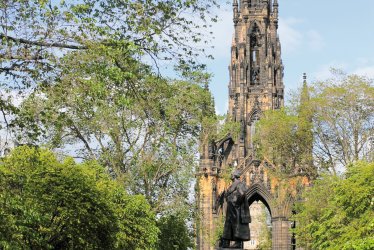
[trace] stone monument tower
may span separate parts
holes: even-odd
[[[197,243],[199,250],[209,250],[219,248],[215,242],[218,229],[222,223],[222,215],[226,207],[219,205],[223,198],[219,195],[229,186],[222,173],[238,168],[242,174],[241,179],[249,187],[247,199],[250,205],[255,201],[262,201],[270,212],[272,228],[272,247],[277,250],[290,249],[292,244],[291,235],[289,231],[292,224],[289,220],[292,204],[291,195],[285,190],[281,190],[280,180],[274,179],[268,174],[270,169],[274,167],[270,163],[256,159],[256,150],[253,139],[256,132],[255,125],[260,118],[263,111],[282,108],[284,102],[283,67],[281,56],[281,44],[277,33],[278,25],[278,0],[233,0],[233,21],[235,29],[231,50],[231,62],[229,68],[230,81],[229,86],[229,102],[228,119],[240,123],[240,133],[239,138],[233,138],[230,134],[218,141],[202,142],[202,146],[199,172],[197,176],[198,180],[198,195],[197,199],[200,218],[198,222],[197,230],[198,234]],[[301,180],[302,183],[308,180]],[[297,182],[289,180],[293,183]]]
[[[234,0],[233,7],[235,32],[231,49],[231,64],[229,67],[230,76],[229,91],[229,115],[233,120],[241,123],[241,133],[236,151],[232,157],[239,161],[250,155],[254,155],[253,142],[253,135],[255,132],[255,123],[259,118],[262,111],[270,109],[277,109],[283,106],[284,85],[283,84],[283,66],[281,58],[281,48],[279,38],[277,33],[278,23],[278,4],[277,0],[271,5],[271,1],[255,0],[248,1],[242,0],[239,5],[237,0]]]

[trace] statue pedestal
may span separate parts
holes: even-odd
[[[220,248],[220,247],[215,250],[243,250],[243,248]]]

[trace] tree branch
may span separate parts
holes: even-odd
[[[19,43],[24,44],[37,46],[52,47],[63,48],[77,50],[81,50],[88,49],[88,47],[87,46],[77,45],[72,45],[54,42],[55,43],[51,43],[39,41],[33,41],[26,39],[21,38],[17,38],[5,35],[0,33],[0,39],[4,39],[13,41]]]

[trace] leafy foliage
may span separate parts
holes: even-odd
[[[172,65],[178,65],[179,71],[188,72],[193,69],[200,69],[204,67],[196,61],[197,56],[205,55],[205,50],[211,37],[208,28],[211,22],[216,22],[216,17],[212,12],[218,5],[217,1],[205,0],[152,1],[132,0],[86,0],[78,2],[69,0],[51,1],[12,0],[0,2],[0,78],[1,76],[0,110],[6,119],[2,126],[7,128],[8,134],[12,136],[11,129],[16,125],[31,128],[29,123],[19,123],[25,120],[13,120],[13,116],[18,116],[18,108],[16,104],[30,94],[36,87],[49,85],[61,78],[61,73],[65,70],[69,60],[88,50],[87,54],[94,54],[99,46],[99,51],[115,49],[124,50],[122,56],[127,57],[128,61],[134,60],[145,63],[159,74],[161,65],[166,62]],[[5,140],[11,139],[9,135]]]
[[[304,202],[298,204],[296,217],[297,223],[296,234],[300,243],[308,249],[355,249],[366,250],[374,248],[373,234],[374,230],[374,206],[373,202],[374,184],[374,163],[359,162],[349,166],[346,174],[346,178],[342,179],[336,176],[326,175],[314,183],[312,187],[305,192],[304,197]]]
[[[321,168],[331,171],[335,173],[338,167],[344,167],[356,161],[361,160],[373,161],[373,152],[370,148],[370,141],[374,134],[374,88],[372,85],[372,80],[356,75],[347,75],[340,71],[334,70],[334,77],[323,82],[319,82],[315,83],[311,92],[311,102],[314,107],[314,113],[313,118],[315,141],[314,153],[316,162]]]
[[[257,131],[255,136],[255,140],[257,147],[256,153],[267,160],[280,168],[276,168],[286,174],[296,174],[303,172],[311,176],[315,175],[315,171],[311,161],[312,154],[311,153],[312,137],[308,119],[300,115],[293,115],[288,109],[283,109],[277,110],[266,111],[257,125]]]
[[[1,59],[0,76],[3,80],[0,107],[4,117],[10,117],[4,124],[16,142],[62,149],[69,155],[86,161],[96,160],[108,170],[112,176],[122,184],[129,193],[144,195],[154,211],[160,213],[176,208],[183,210],[190,206],[188,198],[188,190],[196,163],[197,143],[203,117],[212,106],[210,93],[205,89],[209,76],[196,70],[204,68],[197,60],[197,56],[204,55],[210,38],[208,26],[217,19],[212,12],[218,5],[216,1],[199,0],[161,1],[119,0],[46,1],[13,0],[0,3],[0,49]],[[182,76],[177,80],[162,77],[160,67],[165,63],[174,67]],[[133,246],[120,245],[127,249]]]
[[[143,197],[127,195],[123,188],[109,178],[102,168],[96,162],[88,162],[81,164],[76,164],[70,157],[60,163],[51,151],[23,146],[16,149],[8,156],[4,158],[0,166],[0,217],[2,222],[0,226],[0,246],[4,249],[21,249],[25,247],[43,249],[80,249],[84,248],[97,249],[145,249],[154,245],[157,241],[158,230],[155,223],[155,217],[146,201]]]
[[[316,176],[316,167],[322,171],[330,171],[337,175],[337,168],[345,167],[354,162],[360,160],[373,161],[373,152],[370,147],[370,141],[374,134],[373,122],[374,106],[374,90],[371,80],[355,75],[347,75],[335,70],[335,77],[322,82],[313,83],[310,88],[305,84],[295,96],[291,106],[281,110],[267,111],[258,123],[258,132],[256,136],[259,154],[288,172],[292,173],[301,171],[311,176]]]
[[[97,160],[111,171],[115,177],[123,183],[132,194],[144,194],[156,212],[173,207],[175,202],[182,206],[187,197],[188,186],[193,174],[198,139],[202,121],[206,111],[205,107],[211,103],[210,93],[202,87],[207,83],[207,76],[196,73],[185,80],[173,80],[165,79],[152,73],[149,67],[125,55],[132,52],[125,49],[110,49],[98,45],[90,50],[77,52],[63,58],[68,62],[61,75],[61,79],[53,85],[41,86],[23,103],[19,119],[22,124],[38,124],[30,126],[41,128],[29,137],[22,137],[27,131],[30,135],[29,125],[24,130],[18,129],[20,139],[35,143],[37,139],[52,148],[75,148],[75,156],[85,159]]]
[[[182,214],[172,214],[161,217],[158,221],[157,224],[160,231],[158,250],[163,250],[176,250],[174,249],[185,250],[190,249],[193,245],[193,238],[192,240],[188,227],[187,229],[186,223],[181,215]]]
[[[209,36],[201,32],[201,28],[207,28],[210,21],[216,21],[216,16],[211,13],[213,8],[218,6],[217,1],[195,0],[165,1],[117,0],[106,1],[102,0],[85,0],[78,3],[74,1],[43,1],[13,0],[1,2],[0,17],[1,22],[0,37],[2,41],[0,49],[4,64],[1,70],[1,74],[14,77],[19,80],[18,84],[30,85],[40,78],[46,80],[58,72],[59,60],[60,56],[75,50],[85,50],[93,43],[98,43],[110,47],[127,46],[136,51],[138,56],[148,56],[156,61],[172,59],[192,65],[197,64],[191,59],[205,50],[192,45],[200,42],[204,44],[209,40]]]

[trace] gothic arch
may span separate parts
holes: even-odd
[[[247,124],[250,125],[251,125],[253,121],[258,120],[258,119],[261,115],[262,113],[260,109],[256,108],[254,109],[249,113],[247,117],[248,117],[248,119]]]
[[[234,142],[231,135],[229,134],[221,140],[217,142],[216,143],[215,151],[214,153],[217,158],[219,162],[219,167],[222,167],[222,165],[227,158],[227,157],[230,153],[234,144]],[[228,143],[227,147],[225,147],[225,144],[227,141]]]
[[[248,30],[248,33],[246,34],[251,34],[256,27],[258,28],[261,34],[265,34],[265,30],[263,26],[261,25],[259,21],[255,20],[253,21],[252,21]]]
[[[232,136],[230,134],[228,135],[224,138],[216,143],[217,147],[217,150],[226,142],[228,141],[233,142]]]
[[[256,183],[251,186],[248,190],[246,194],[246,198],[250,206],[254,201],[259,200],[261,200],[265,205],[268,209],[271,215],[271,217],[276,217],[278,216],[278,212],[275,206],[275,203],[272,196],[261,183]]]

